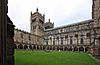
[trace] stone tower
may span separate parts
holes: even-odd
[[[92,18],[95,19],[100,19],[100,0],[93,0],[92,11]]]
[[[50,20],[51,19],[47,20],[50,22],[46,22],[44,25],[45,31],[47,29],[54,28],[54,23],[51,23]]]
[[[31,28],[30,26],[31,30],[30,29],[31,33],[36,35],[41,36],[44,34],[44,25],[45,15],[43,15],[38,12],[38,7],[35,13],[33,13],[31,12],[30,20],[30,24]]]
[[[93,0],[92,11],[92,19],[94,19],[94,27],[100,27],[100,0]]]

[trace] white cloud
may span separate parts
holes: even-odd
[[[59,26],[61,25],[68,24],[83,20],[91,18],[91,16],[92,0],[8,0],[9,4],[8,3],[9,7],[8,14],[16,26],[18,28],[28,31],[30,30],[30,14],[31,10],[32,12],[36,12],[35,11],[37,7],[39,8],[39,12],[43,14],[45,13],[46,18],[46,22],[49,17],[53,23],[54,21],[55,25],[55,26]]]

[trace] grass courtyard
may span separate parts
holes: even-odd
[[[16,49],[15,54],[15,65],[100,65],[100,63],[99,63],[93,59],[86,53],[85,53],[79,52],[81,53],[77,52],[60,52],[56,51],[55,53],[55,51],[51,52],[39,51],[17,51]]]

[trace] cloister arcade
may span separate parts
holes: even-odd
[[[87,45],[76,45],[78,46],[73,45],[69,46],[71,45],[30,45],[24,44],[18,43],[20,44],[16,43],[18,44],[14,44],[14,48],[18,50],[33,50],[31,51],[38,50],[42,50],[55,51],[80,51],[87,52],[89,48],[89,46]]]

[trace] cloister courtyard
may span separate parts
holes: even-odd
[[[80,52],[65,51],[36,51],[22,50],[15,50],[15,65],[100,65],[100,63],[94,59],[93,60],[92,55],[91,57],[88,53]]]

